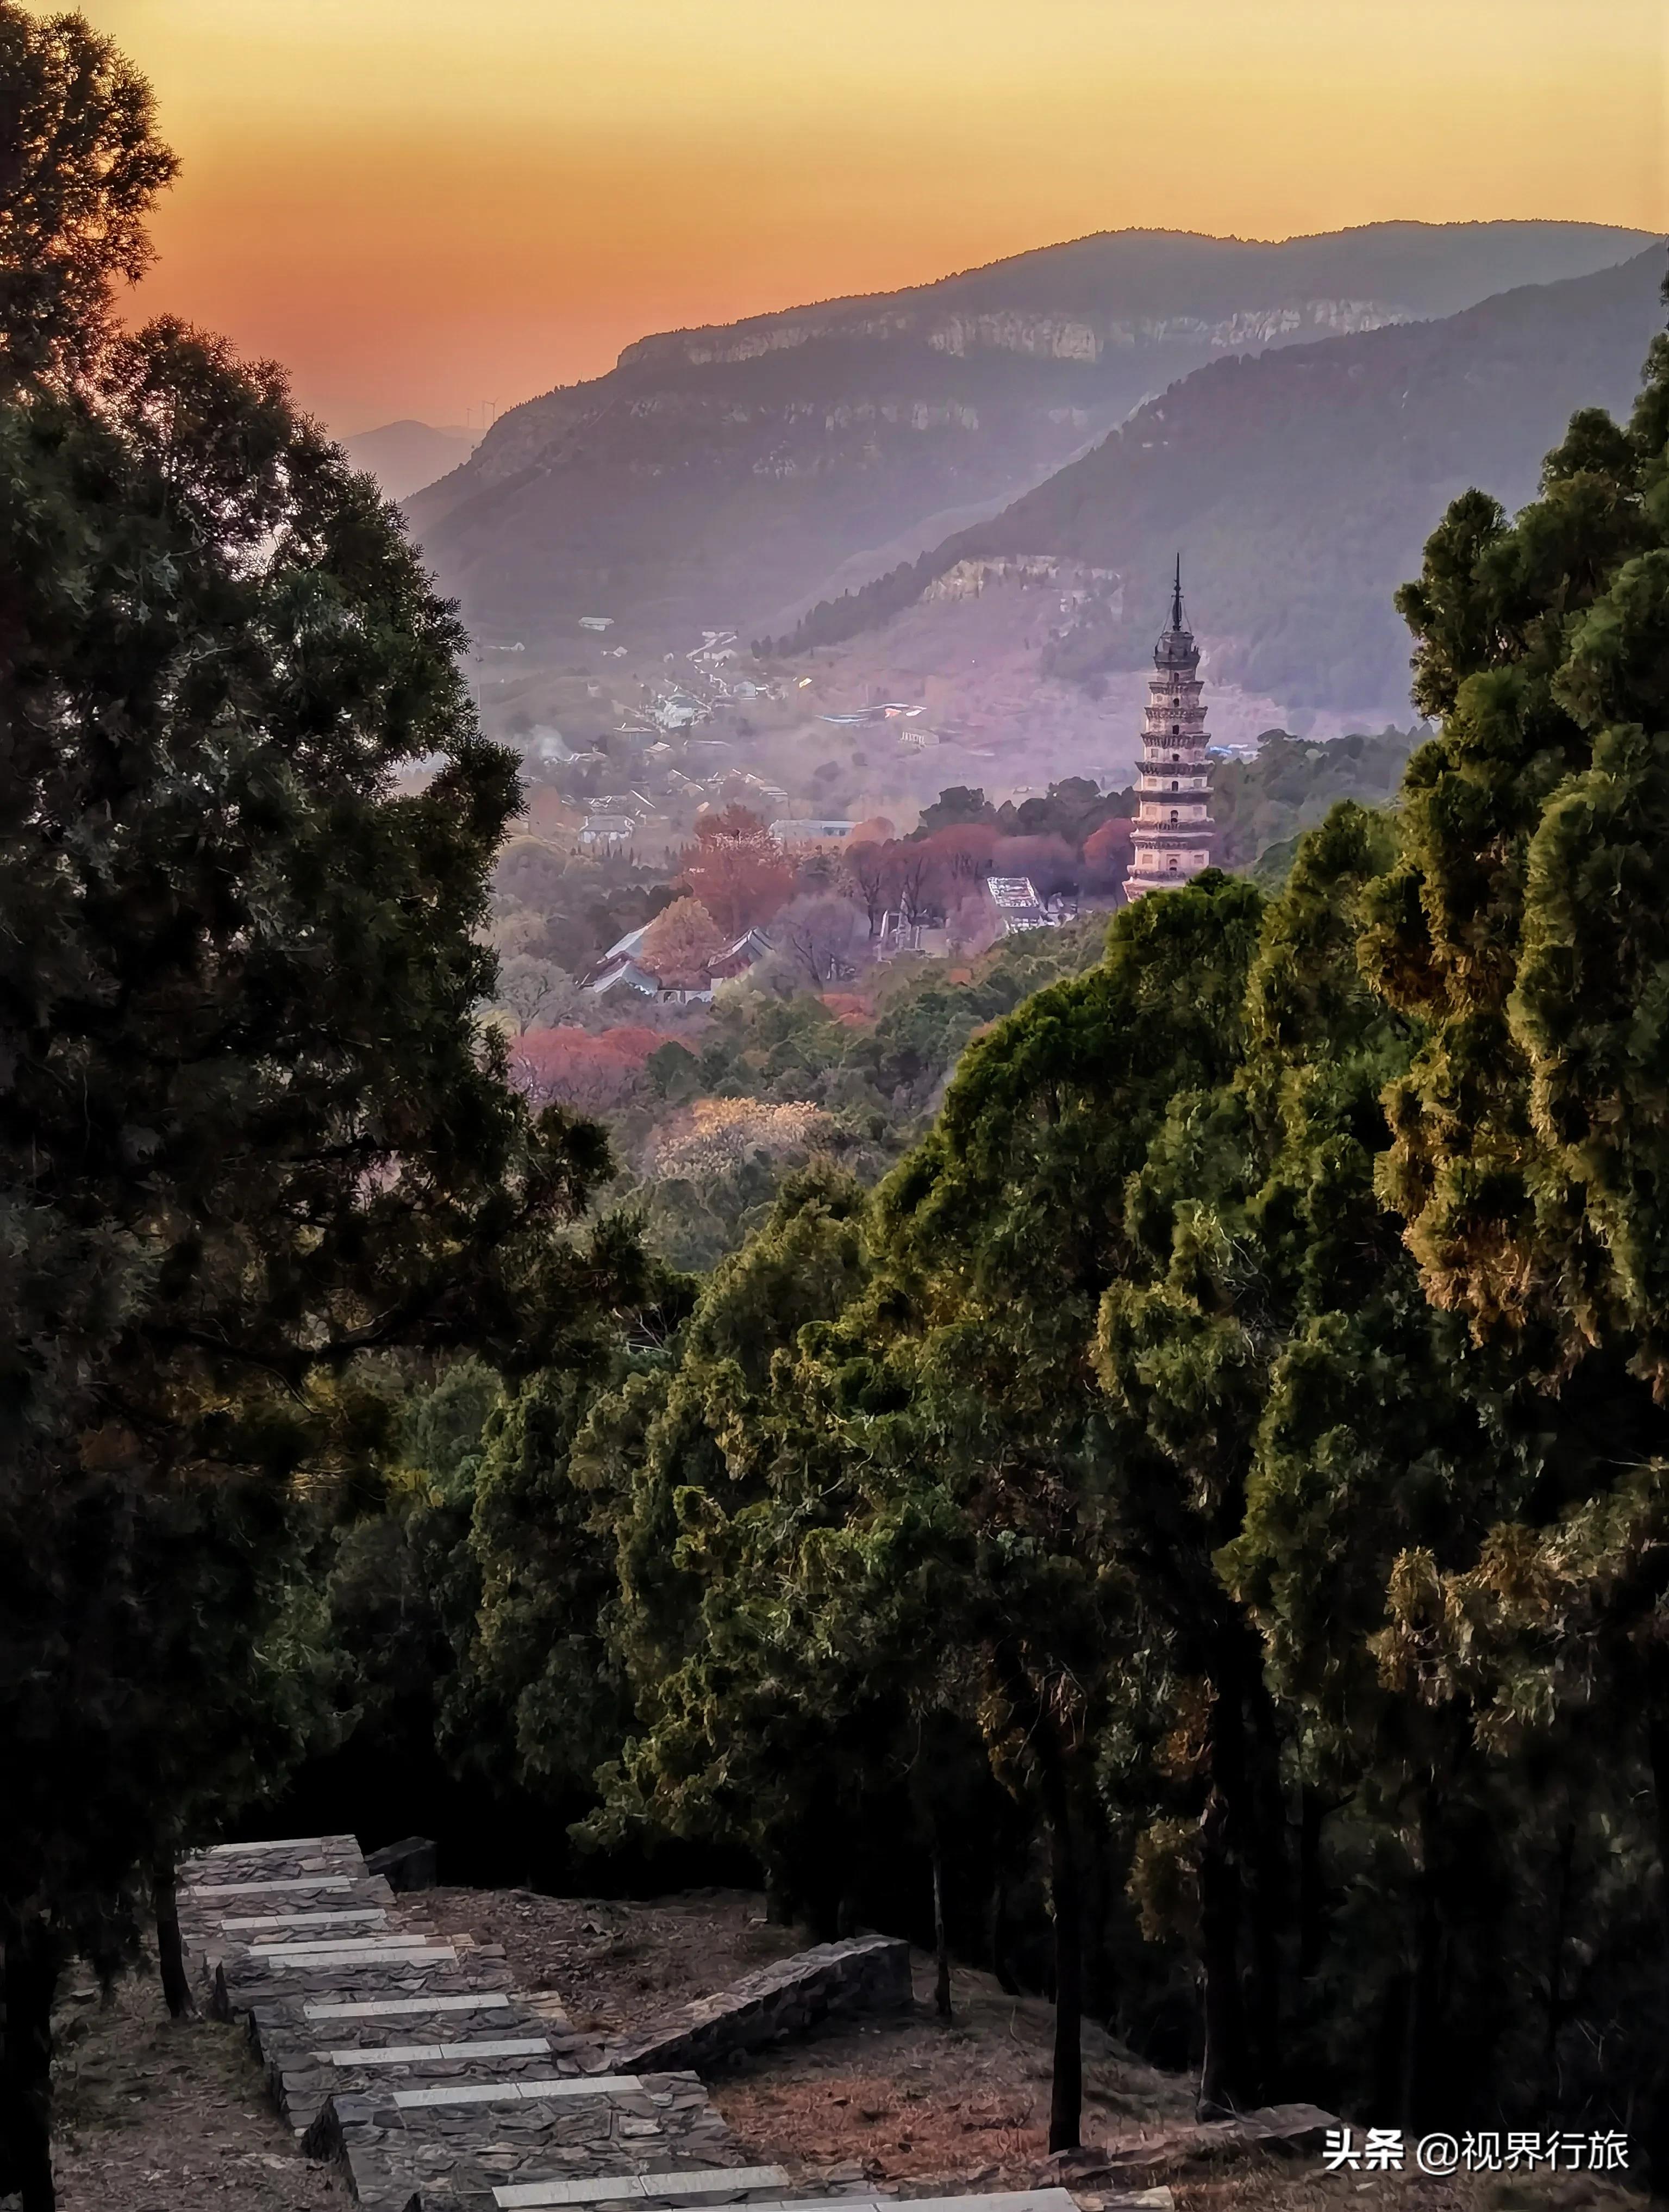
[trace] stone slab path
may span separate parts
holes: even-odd
[[[732,2136],[695,2074],[658,2060],[672,2039],[628,2064],[622,2051],[574,2034],[555,2002],[515,1990],[501,1948],[435,1928],[420,1892],[398,1896],[368,1869],[354,1837],[332,1836],[215,1847],[181,1870],[179,1918],[190,1961],[219,2017],[245,2020],[278,2107],[311,2154],[337,2160],[365,2212],[521,2212],[537,2208],[642,2207],[648,2212],[744,2204],[789,2212],[889,2212],[895,2201],[860,2183],[831,2198],[827,2182],[800,2191],[785,2167],[762,2164]],[[913,2212],[1078,2212],[1065,2189],[914,2199]],[[879,1950],[864,1954],[864,1971],[886,1977],[896,1969]],[[683,2021],[686,2051],[701,2041],[694,2016]],[[778,2001],[776,1979],[749,1996]]]

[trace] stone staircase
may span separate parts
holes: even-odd
[[[859,2183],[833,2196],[800,2184],[782,2166],[759,2163],[731,2134],[696,2075],[659,2061],[671,2039],[645,2046],[639,2063],[573,2033],[555,1999],[517,1992],[501,1948],[436,1929],[418,1892],[399,1897],[367,1868],[355,1838],[335,1836],[215,1847],[181,1870],[179,1919],[189,1960],[221,2018],[245,2019],[277,2105],[310,2154],[340,2160],[354,2197],[368,2212],[520,2212],[520,2208],[697,2208],[745,2204],[790,2212],[893,2212],[895,2201]],[[915,2199],[915,2212],[1078,2212],[1065,2189]],[[896,1982],[896,1964],[859,1947],[848,1968],[879,1988]],[[747,1988],[747,2021],[784,2002],[780,1975]],[[807,1966],[811,2014],[824,2006],[831,1964],[827,1946]],[[690,2046],[702,2044],[706,2013],[682,2022]]]

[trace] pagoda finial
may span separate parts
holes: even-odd
[[[1176,561],[1171,622],[1171,629],[1180,631],[1183,626],[1183,613],[1180,587],[1180,562],[1179,551]]]

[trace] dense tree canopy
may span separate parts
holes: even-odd
[[[1515,521],[1475,493],[1452,506],[1403,600],[1418,641],[1417,704],[1438,724],[1385,813],[1347,800],[1291,845],[1268,892],[1217,872],[1116,915],[1100,963],[991,1009],[926,1133],[871,1197],[826,1163],[787,1180],[748,1244],[714,1270],[686,1320],[545,1434],[562,1484],[607,1595],[561,1598],[566,1637],[591,1635],[621,1731],[584,1832],[594,1844],[666,1833],[744,1844],[816,1923],[923,1925],[931,1871],[962,1945],[1056,1990],[1060,2028],[1053,2139],[1072,2140],[1077,1997],[1166,2061],[1198,2066],[1205,2109],[1298,2094],[1401,2125],[1626,2124],[1660,2168],[1669,2148],[1669,1644],[1665,1644],[1662,1060],[1664,781],[1669,347],[1658,345],[1631,423],[1581,415]],[[678,1080],[725,1085],[744,1035],[748,1078],[805,1088],[842,1045],[829,1011],[792,1002],[707,1042]],[[993,835],[970,792],[917,842]],[[1267,766],[1304,784],[1309,753],[1284,740]],[[1357,747],[1371,788],[1405,738]]]

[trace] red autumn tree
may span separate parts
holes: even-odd
[[[992,855],[998,841],[997,830],[987,823],[965,823],[947,827],[912,842],[932,855],[936,867],[947,884],[962,888],[992,873]]]
[[[729,943],[747,929],[768,923],[792,895],[795,871],[766,823],[743,806],[731,805],[697,821],[695,843],[683,854],[683,888],[700,901]]]
[[[1085,890],[1105,891],[1120,886],[1127,876],[1132,858],[1132,823],[1127,817],[1114,817],[1103,823],[1085,842],[1083,851],[1083,884]]]
[[[572,1025],[525,1032],[511,1050],[509,1070],[516,1086],[536,1106],[557,1104],[592,1114],[623,1104],[640,1086],[645,1062],[666,1040],[662,1031],[634,1024],[593,1034]]]

